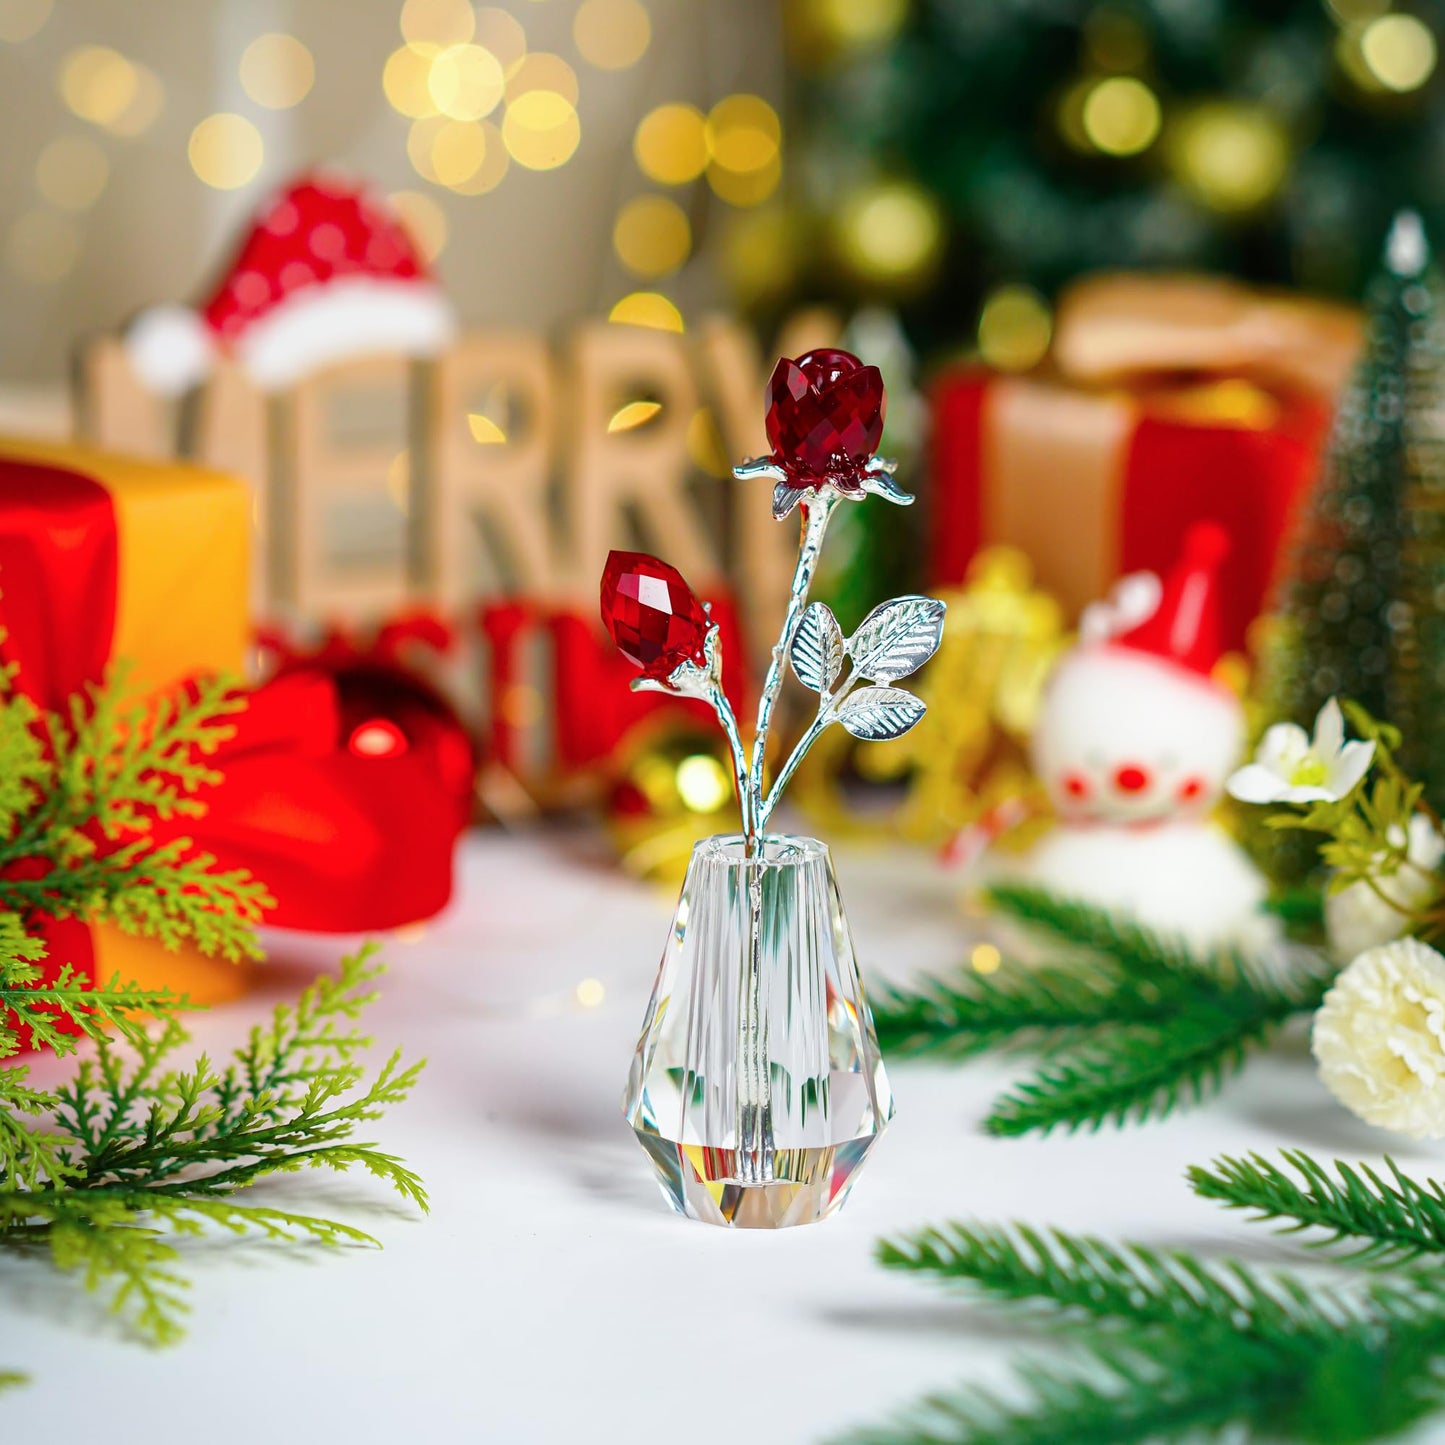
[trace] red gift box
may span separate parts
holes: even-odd
[[[1030,376],[1001,375],[972,364],[944,372],[933,388],[931,573],[935,586],[960,585],[974,554],[984,545],[1014,544],[1031,557],[1041,586],[1075,614],[1127,572],[1167,569],[1192,523],[1209,518],[1226,527],[1233,544],[1223,574],[1225,642],[1242,648],[1247,628],[1265,604],[1294,511],[1315,476],[1329,421],[1331,393],[1346,373],[1358,335],[1353,317],[1339,309],[1263,297],[1220,281],[1127,277],[1087,283],[1061,304],[1058,335],[1048,368]]]

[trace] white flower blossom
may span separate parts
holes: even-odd
[[[1345,741],[1343,717],[1337,700],[1330,698],[1316,717],[1313,739],[1295,723],[1279,723],[1268,728],[1251,762],[1231,774],[1226,790],[1240,801],[1257,804],[1282,802],[1304,804],[1319,801],[1337,801],[1347,796],[1367,773],[1375,751],[1374,742]]]
[[[1340,973],[1315,1017],[1311,1044],[1324,1084],[1348,1109],[1371,1124],[1416,1138],[1445,1138],[1445,956],[1414,938],[1403,938],[1363,952]]]
[[[1438,886],[1433,874],[1445,857],[1445,840],[1428,818],[1418,812],[1410,818],[1406,856],[1393,873],[1372,875],[1372,881],[1360,880],[1325,898],[1324,917],[1331,950],[1338,959],[1348,960],[1369,949],[1402,936],[1410,926],[1412,913],[1430,901]],[[1406,842],[1406,834],[1393,824],[1388,835],[1392,845],[1398,847]]]

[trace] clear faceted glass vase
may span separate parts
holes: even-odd
[[[624,1105],[626,1116],[657,1171],[664,1196],[676,1211],[702,1221],[735,1227],[776,1228],[820,1220],[841,1206],[865,1158],[892,1115],[893,1105],[828,849],[815,838],[765,837],[752,859],[739,835],[703,839],[694,848],[629,1076]]]

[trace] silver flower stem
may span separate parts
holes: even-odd
[[[746,839],[754,832],[754,812],[749,780],[748,763],[733,710],[718,678],[712,677],[705,698],[713,707],[728,742],[734,773],[734,780],[739,806],[742,831]]]
[[[750,911],[747,966],[742,975],[739,1009],[736,1172],[743,1183],[766,1184],[775,1178],[767,1014],[762,1005],[763,882],[767,867],[764,855],[764,829],[772,807],[763,808],[763,777],[768,734],[783,679],[789,645],[807,603],[809,591],[837,494],[826,488],[804,504],[799,555],[791,586],[789,603],[777,645],[773,650],[760,699],[748,782],[749,814],[745,814],[745,848],[751,863],[748,873]]]
[[[785,788],[815,742],[836,719],[837,707],[852,689],[858,679],[851,677],[836,693],[823,695],[816,717],[799,740],[778,773],[766,798],[757,811],[756,826],[760,835],[765,833],[772,814]]]
[[[768,736],[774,711],[783,680],[788,649],[799,620],[807,605],[809,592],[832,511],[839,499],[838,494],[826,486],[802,504],[803,517],[799,555],[791,585],[789,601],[779,640],[772,652],[759,703],[749,778],[753,820],[758,831],[747,830],[749,854],[756,853],[759,847],[763,801],[763,777]]]

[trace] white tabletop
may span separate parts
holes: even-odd
[[[141,1349],[47,1267],[0,1260],[0,1366],[30,1371],[32,1387],[0,1396],[3,1438],[64,1439],[64,1421],[116,1445],[330,1441],[604,1442],[686,1439],[690,1445],[733,1445],[753,1437],[809,1445],[966,1379],[997,1381],[1034,1332],[919,1280],[890,1276],[870,1256],[878,1236],[950,1217],[1015,1218],[1192,1247],[1243,1245],[1251,1257],[1289,1257],[1291,1249],[1188,1192],[1182,1171],[1219,1153],[1300,1145],[1326,1156],[1377,1159],[1384,1146],[1423,1173],[1445,1168],[1354,1121],[1320,1087],[1301,1041],[1286,1040],[1213,1104],[1161,1124],[1074,1138],[993,1141],[977,1129],[991,1098],[1025,1065],[988,1059],[961,1069],[902,1063],[891,1069],[898,1114],[840,1215],[817,1225],[774,1233],[731,1232],[670,1215],[619,1110],[621,1089],[674,898],[617,874],[588,834],[489,835],[466,842],[457,903],[418,936],[387,941],[392,971],[370,1023],[379,1045],[431,1060],[412,1099],[367,1133],[421,1170],[434,1202],[427,1219],[398,1204],[373,1180],[317,1173],[266,1185],[266,1197],[337,1214],[376,1234],[385,1249],[336,1252],[216,1241],[184,1246],[196,1307],[188,1339],[171,1351]],[[957,963],[966,942],[954,882],[921,853],[834,851],[865,974],[893,978]],[[274,997],[296,987],[302,968],[340,955],[337,941],[276,939]],[[259,995],[201,1018],[196,1037],[214,1053],[236,1042],[267,1001]],[[593,977],[606,987],[599,1007],[578,1005],[575,985]]]

